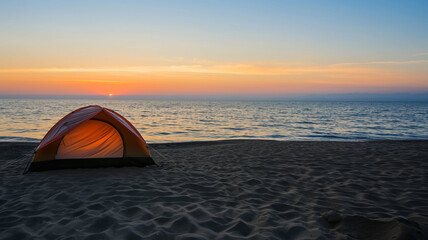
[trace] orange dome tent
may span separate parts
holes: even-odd
[[[155,164],[149,152],[145,141],[132,124],[119,114],[109,109],[94,105],[78,109],[67,115],[54,125],[42,140],[36,149],[34,157],[28,166],[25,172],[30,171],[40,171],[56,169],[77,168],[136,166],[140,167]]]

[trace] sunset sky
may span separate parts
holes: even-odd
[[[224,1],[0,1],[0,94],[54,94],[145,95],[240,94],[269,95],[352,93],[383,93],[402,92],[415,93],[428,92],[428,1]]]

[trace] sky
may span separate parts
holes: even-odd
[[[286,96],[320,94],[374,93],[428,93],[428,5],[428,1],[352,1],[348,0],[332,1],[254,1],[250,0],[184,1],[14,1],[0,0],[0,95],[16,94],[67,95],[217,95]]]

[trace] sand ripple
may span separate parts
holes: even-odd
[[[427,239],[426,228],[428,224],[428,161],[428,141],[397,141],[349,143],[330,142],[224,141],[153,145],[168,161],[153,153],[163,167],[86,169],[40,172],[20,175],[35,143],[0,143],[0,239],[7,239]]]

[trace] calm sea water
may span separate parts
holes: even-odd
[[[390,102],[303,102],[281,101],[276,102],[226,101],[158,101],[136,100],[116,100],[108,99],[104,100],[48,99],[0,99],[0,141],[39,141],[53,125],[65,115],[79,107],[96,104],[115,110],[129,120],[149,143],[233,139],[264,139],[287,140],[337,140],[348,141],[382,139],[428,139],[428,103]]]

